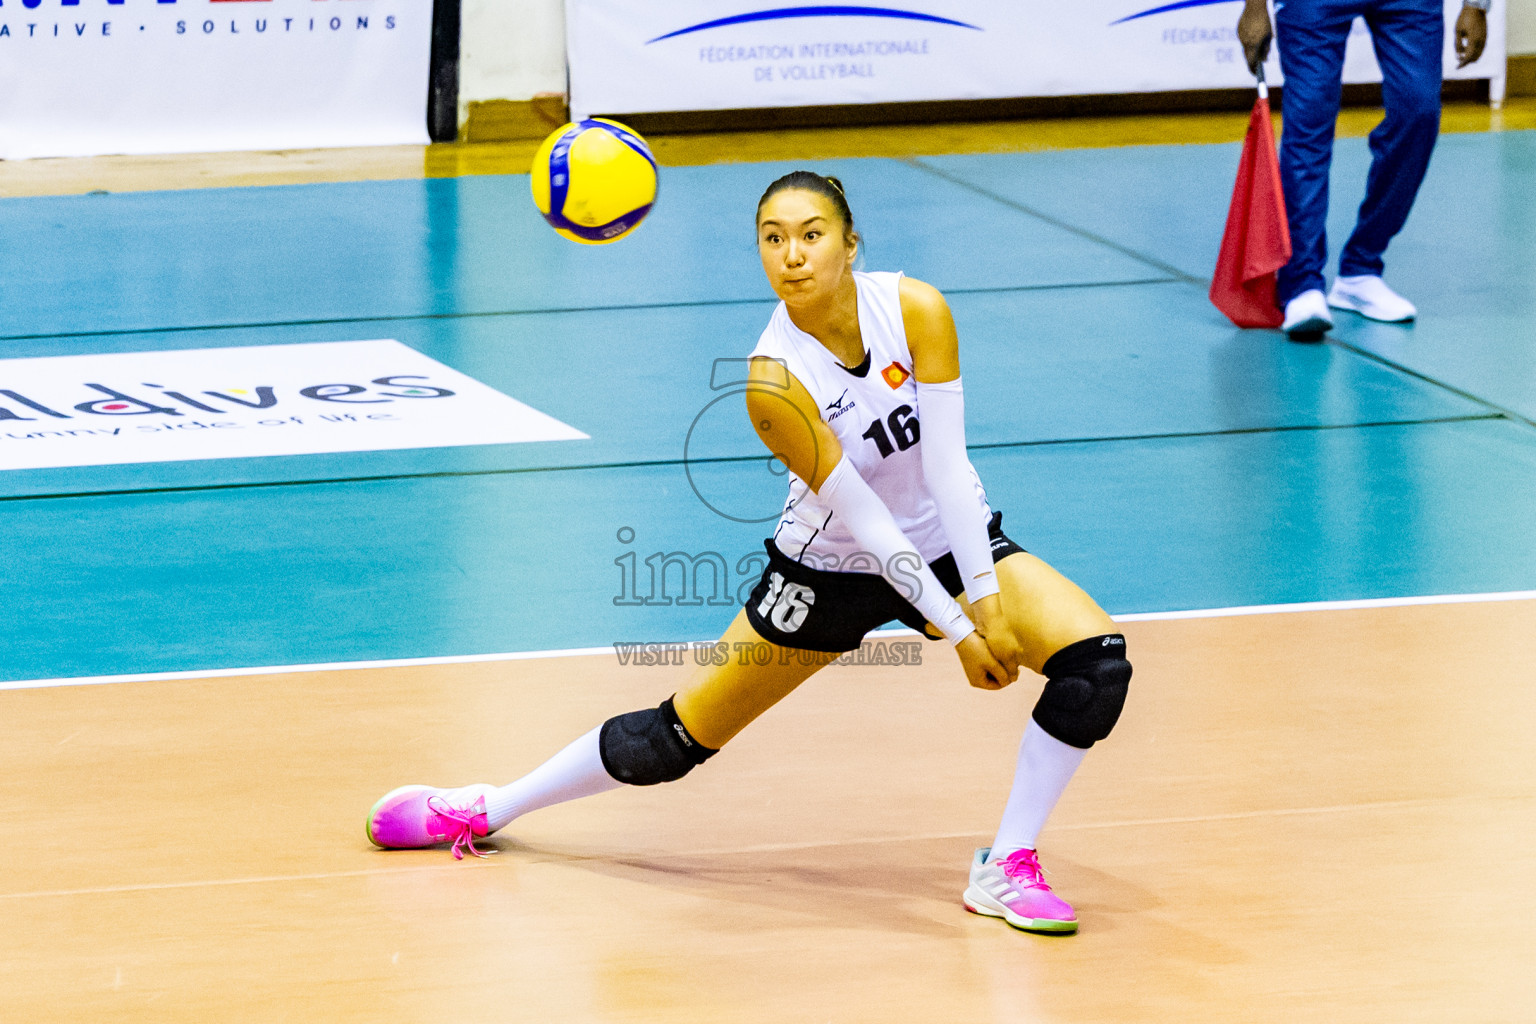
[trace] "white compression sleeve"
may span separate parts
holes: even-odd
[[[879,560],[882,576],[956,645],[975,629],[956,600],[951,598],[896,522],[886,505],[861,477],[848,458],[843,456],[816,492],[847,525],[848,529],[865,549]]]
[[[1021,847],[1035,848],[1038,835],[1085,756],[1087,750],[1071,746],[1051,737],[1030,717],[1021,741],[1015,777],[989,859],[1001,857]]]
[[[940,383],[916,382],[921,428],[922,472],[934,501],[970,603],[1000,592],[986,527],[985,508],[969,462],[965,442],[963,393],[960,378]]]
[[[603,765],[599,747],[600,726],[574,741],[531,773],[512,783],[484,793],[490,833],[497,831],[525,813],[555,804],[619,788],[623,783],[613,777]]]

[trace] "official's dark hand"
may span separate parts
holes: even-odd
[[[1463,7],[1457,20],[1454,31],[1456,53],[1459,69],[1477,61],[1483,53],[1487,39],[1487,27],[1486,12],[1477,8]]]
[[[1260,67],[1267,57],[1273,34],[1267,7],[1264,0],[1248,0],[1237,24],[1237,33],[1244,50],[1246,59],[1251,72],[1257,75]]]

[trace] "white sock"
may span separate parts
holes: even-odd
[[[1087,752],[1051,737],[1030,717],[1021,742],[1014,782],[988,860],[995,859],[1020,848],[1034,849],[1040,831]]]
[[[601,793],[624,785],[611,776],[603,765],[599,751],[599,727],[579,738],[527,775],[508,785],[485,792],[489,831],[495,832],[523,814],[551,805]]]

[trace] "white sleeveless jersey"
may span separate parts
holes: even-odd
[[[816,401],[821,417],[837,436],[845,456],[893,514],[896,522],[927,563],[951,550],[922,472],[920,421],[912,358],[907,343],[899,296],[900,273],[855,273],[858,322],[867,357],[859,367],[846,368],[815,338],[795,326],[781,301],[751,354],[780,360]],[[788,558],[825,570],[879,572],[879,567],[867,556],[843,567],[849,556],[863,550],[852,534],[800,477],[790,472],[789,493],[772,540]],[[991,513],[973,467],[970,474],[978,493],[978,507],[984,510],[983,529]]]

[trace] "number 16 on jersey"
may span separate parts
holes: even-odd
[[[903,404],[892,410],[885,423],[876,418],[861,436],[874,442],[883,458],[889,458],[896,450],[907,451],[920,440],[920,424],[910,405]],[[887,434],[887,422],[890,428]]]

